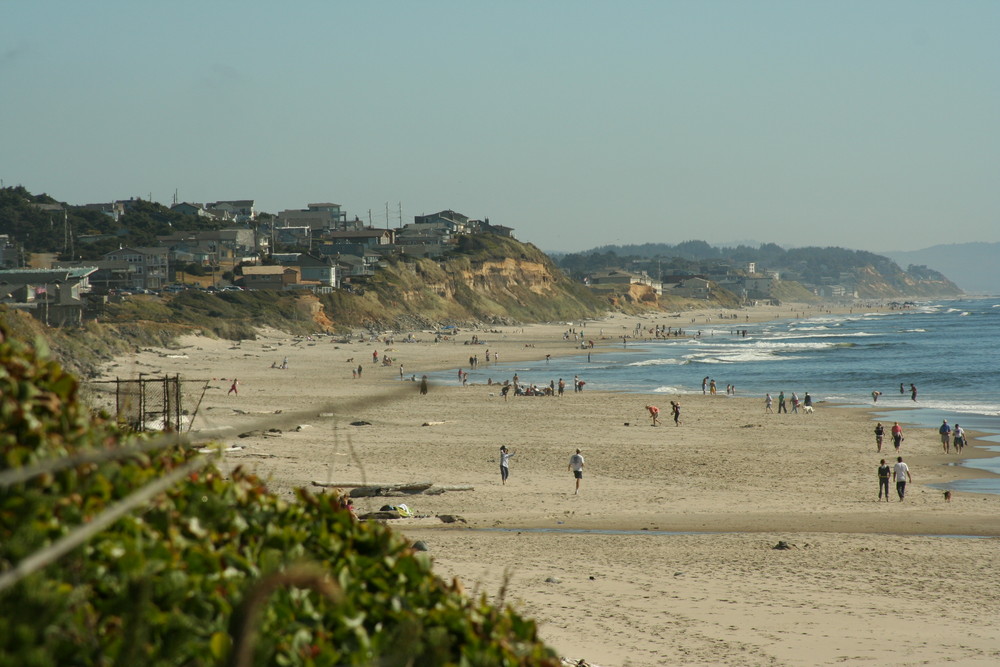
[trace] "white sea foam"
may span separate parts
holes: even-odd
[[[652,359],[628,363],[627,366],[641,367],[644,366],[677,365],[684,363],[682,359],[674,358],[661,358],[659,359]]]
[[[670,386],[661,386],[651,390],[655,393],[668,393],[673,394],[682,392],[681,388]]]

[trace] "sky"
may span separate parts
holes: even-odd
[[[315,202],[338,202],[347,213],[382,227],[445,209],[514,228],[514,236],[548,251],[580,251],[603,245],[701,240],[718,245],[773,242],[784,247],[831,245],[872,251],[915,250],[939,244],[1000,240],[1000,1],[851,0],[591,2],[584,0],[345,2],[0,0],[0,180],[74,205],[140,197],[165,203],[255,199],[259,210],[273,213]]]

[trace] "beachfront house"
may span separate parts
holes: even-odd
[[[271,259],[283,266],[290,266],[299,268],[302,282],[313,282],[324,287],[340,288],[341,279],[341,269],[329,256],[322,257],[307,253],[274,253]]]
[[[229,219],[239,222],[249,222],[255,220],[257,214],[254,200],[224,200],[206,204],[205,209],[210,213],[220,219]]]
[[[689,277],[675,283],[670,292],[670,294],[687,298],[698,299],[710,299],[712,295],[711,282],[705,278],[695,277]]]
[[[59,326],[81,324],[85,305],[85,295],[91,291],[89,277],[97,270],[92,267],[85,267],[45,269],[18,269],[0,270],[0,302],[12,308],[28,311],[37,319],[48,325]]]
[[[341,210],[341,205],[334,203],[312,203],[307,205],[307,209],[287,209],[279,213],[274,222],[275,230],[294,227],[308,227],[312,232],[312,236],[320,236],[327,232],[360,228],[361,224],[359,220],[347,221],[345,212]]]
[[[126,262],[130,268],[131,283],[129,287],[140,289],[158,290],[163,288],[169,280],[169,249],[165,247],[125,247],[103,254],[103,260],[112,261]]]
[[[237,278],[236,283],[248,290],[284,290],[292,287],[300,282],[300,270],[296,267],[289,267],[277,265],[270,265],[266,266],[242,266],[242,278]]]
[[[416,216],[414,218],[414,224],[428,228],[438,228],[447,230],[451,234],[464,234],[469,232],[469,217],[451,210],[445,210],[433,214]]]

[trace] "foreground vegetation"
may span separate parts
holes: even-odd
[[[256,664],[261,665],[558,665],[551,651],[537,640],[535,624],[507,608],[464,597],[458,584],[447,584],[433,576],[428,556],[381,524],[355,521],[334,497],[299,492],[297,502],[285,502],[270,493],[258,478],[238,471],[227,480],[201,455],[177,438],[144,439],[126,434],[107,418],[93,417],[77,399],[78,381],[42,351],[13,338],[5,325],[0,335],[0,665]],[[85,530],[105,526],[65,554],[51,554],[29,572],[33,557]],[[113,511],[128,508],[115,520]]]

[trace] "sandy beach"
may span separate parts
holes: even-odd
[[[106,378],[179,373],[185,381],[184,408],[196,413],[191,434],[241,448],[225,454],[222,469],[242,465],[266,479],[272,491],[289,496],[295,487],[324,483],[468,485],[473,489],[395,498],[359,498],[361,513],[405,502],[417,516],[391,522],[408,536],[427,543],[441,578],[459,577],[468,592],[503,598],[539,622],[542,638],[564,656],[610,667],[632,665],[996,664],[1000,659],[1000,596],[995,591],[1000,574],[1000,495],[956,493],[949,503],[931,484],[984,473],[949,465],[934,430],[909,428],[901,453],[914,475],[905,502],[877,502],[876,467],[880,458],[895,459],[890,443],[877,455],[868,411],[818,404],[813,414],[764,414],[763,397],[622,394],[591,387],[559,397],[514,397],[504,401],[497,386],[459,384],[456,372],[476,353],[483,368],[486,348],[505,362],[579,353],[578,343],[564,341],[567,322],[465,331],[438,343],[431,332],[398,332],[391,343],[328,336],[298,339],[273,330],[238,343],[188,335],[175,350],[147,350],[109,366]],[[717,321],[718,311],[686,312],[680,318],[616,316],[586,326],[590,337],[602,327],[608,340],[596,342],[595,354],[638,321],[691,328]],[[412,374],[455,368],[456,380],[419,393]],[[785,306],[738,311],[740,322],[787,317],[806,310]],[[579,495],[567,461],[578,447],[587,461]],[[508,483],[501,485],[498,451],[501,444],[513,450]],[[663,424],[653,428],[644,406],[652,401],[661,407]],[[669,400],[682,403],[682,424],[675,427],[669,416]],[[392,357],[390,365],[373,364],[372,351]],[[442,523],[440,514],[462,517],[457,523]],[[964,456],[986,455],[973,445]]]

